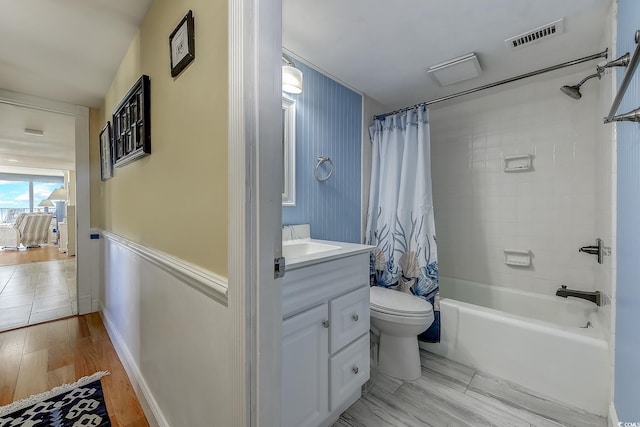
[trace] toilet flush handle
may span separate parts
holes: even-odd
[[[356,322],[359,320],[359,316],[356,314],[355,313],[352,317],[353,321]]]

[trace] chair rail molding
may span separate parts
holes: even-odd
[[[149,248],[106,230],[102,230],[101,233],[105,239],[117,244],[129,250],[139,256],[150,262],[177,278],[181,282],[192,287],[200,292],[226,306],[228,302],[228,282],[226,278],[217,274],[157,250]]]

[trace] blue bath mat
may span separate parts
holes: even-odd
[[[36,395],[0,408],[0,427],[10,427],[26,425],[37,427],[102,427],[111,426],[105,403],[100,379],[109,373],[103,371],[81,379],[73,384],[66,384],[41,394]]]

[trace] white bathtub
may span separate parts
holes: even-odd
[[[607,415],[609,398],[609,372],[608,349],[598,318],[597,306],[590,302],[571,298],[565,299],[551,295],[544,295],[445,277],[440,277],[441,342],[437,344],[420,343],[422,348],[455,361],[515,383],[539,393],[578,408],[603,416]],[[593,324],[593,328],[580,328],[589,322]]]

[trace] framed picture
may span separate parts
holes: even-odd
[[[101,173],[101,179],[104,181],[112,177],[113,167],[112,156],[111,133],[111,128],[109,120],[102,130],[99,137],[100,143],[100,151]]]
[[[176,77],[195,57],[194,24],[194,19],[191,9],[187,14],[173,31],[169,37],[171,73],[171,77]]]
[[[114,167],[120,167],[151,153],[150,94],[150,81],[149,76],[143,75],[123,98],[113,113],[112,119],[114,129],[112,155]]]

